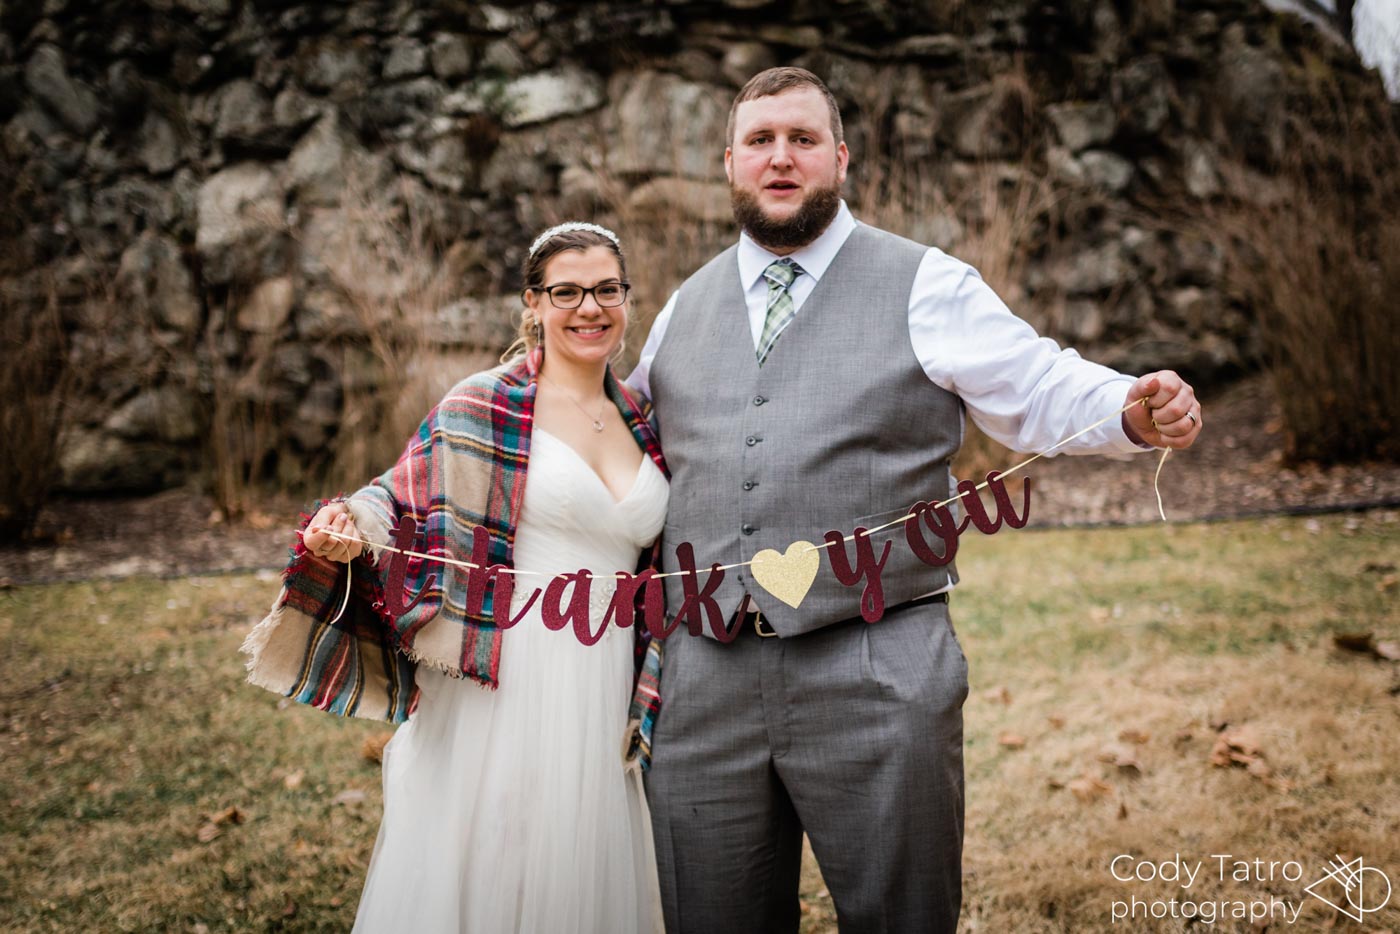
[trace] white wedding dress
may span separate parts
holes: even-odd
[[[661,921],[654,852],[639,778],[625,771],[622,755],[633,676],[633,632],[611,626],[596,645],[584,647],[568,628],[554,633],[543,626],[538,600],[525,619],[502,636],[498,691],[419,668],[419,708],[386,745],[383,767],[384,813],[354,927],[355,934],[620,934],[661,932]],[[628,493],[617,502],[599,477],[570,446],[536,427],[514,551],[515,568],[552,575],[586,569],[602,574],[634,570],[640,551],[661,533],[668,496],[667,481],[646,455]],[[610,599],[611,581],[592,581],[594,632]],[[548,577],[521,575],[517,580],[515,612]]]

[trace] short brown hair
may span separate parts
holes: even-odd
[[[832,134],[836,144],[843,143],[844,137],[841,116],[834,96],[821,79],[808,70],[790,66],[769,68],[753,76],[740,90],[732,103],[728,118],[726,132],[726,145],[732,147],[738,106],[743,102],[770,96],[774,96],[795,88],[812,87],[819,91],[825,99],[829,108]]]

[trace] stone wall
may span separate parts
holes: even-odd
[[[1333,133],[1322,99],[1339,100],[1352,131],[1395,119],[1377,81],[1335,37],[1248,0],[1184,0],[955,3],[950,0],[759,0],[566,3],[225,0],[0,2],[0,138],[4,159],[0,275],[14,302],[58,294],[85,379],[62,460],[64,485],[73,490],[147,489],[177,482],[206,466],[229,413],[258,416],[264,437],[253,473],[325,463],[345,440],[348,400],[407,390],[383,377],[384,361],[444,361],[446,382],[510,342],[521,249],[541,226],[571,216],[617,224],[629,241],[643,325],[688,268],[733,236],[721,166],[726,115],[733,91],[759,68],[800,63],[826,77],[843,105],[854,165],[847,193],[858,215],[976,260],[1019,312],[1089,355],[1126,369],[1174,365],[1205,381],[1225,378],[1257,362],[1254,316],[1225,282],[1222,248],[1202,219],[1222,201],[1274,197],[1269,175],[1285,157],[1298,120]]]

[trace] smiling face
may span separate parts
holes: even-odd
[[[737,222],[757,243],[781,255],[808,244],[823,232],[836,214],[849,156],[845,144],[835,142],[826,98],[814,87],[797,87],[769,96],[743,101],[735,110],[733,142],[724,157]]]
[[[557,308],[545,289],[572,285],[578,289],[593,289],[623,282],[622,271],[615,252],[604,246],[592,246],[585,249],[566,249],[549,259],[544,268],[542,287],[527,289],[526,303],[535,319],[541,322],[546,355],[555,363],[592,367],[605,365],[623,340],[627,322],[627,303],[612,307],[599,306],[595,293],[586,294],[576,309]],[[568,290],[555,288],[555,293],[561,304],[567,304]]]

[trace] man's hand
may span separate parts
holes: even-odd
[[[361,553],[362,545],[357,542],[339,539],[327,533],[332,532],[357,540],[361,537],[347,507],[341,502],[324,505],[308,524],[303,537],[304,546],[314,555],[336,561],[347,563]]]
[[[1167,370],[1144,375],[1136,380],[1126,396],[1125,404],[1147,399],[1146,405],[1135,405],[1123,414],[1123,428],[1129,439],[1156,447],[1184,449],[1193,444],[1202,429],[1202,411],[1192,388],[1174,371]]]

